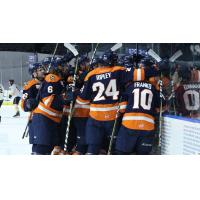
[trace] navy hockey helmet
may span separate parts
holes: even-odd
[[[63,56],[63,62],[66,63],[70,62],[75,56],[74,56],[72,52],[69,52]]]
[[[29,65],[29,74],[32,75],[37,69],[42,67],[42,64],[38,62],[36,63],[32,63],[34,64]]]
[[[128,68],[131,67],[135,66],[134,65],[133,60],[133,56],[131,55],[128,55],[124,56],[124,66]]]
[[[86,56],[81,56],[79,60],[79,65],[85,65],[90,62],[90,59]]]
[[[50,64],[52,59],[52,57],[47,57],[43,59],[42,64],[42,65],[46,65],[45,66]]]
[[[178,70],[178,76],[183,80],[181,81],[188,82],[191,80],[191,71],[190,67],[185,65],[181,65]]]
[[[105,52],[102,56],[101,59],[101,63],[106,66],[112,66],[116,65],[118,60],[118,56],[117,53],[111,51],[107,51],[109,52]]]
[[[158,67],[161,74],[165,76],[169,76],[170,74],[170,63],[168,59],[164,59],[158,63]]]
[[[134,64],[138,64],[144,57],[145,59],[146,54],[147,55],[146,51],[140,49],[136,50],[138,49],[133,49],[132,53],[130,54],[132,55]]]
[[[118,62],[117,62],[119,66],[124,66],[124,60],[125,56],[124,55],[118,58]]]
[[[146,55],[145,54],[145,58],[144,56],[140,61],[141,64],[145,67],[150,67],[155,64],[154,60],[153,59],[152,60],[150,56]]]
[[[98,65],[100,62],[100,58],[98,57],[94,58],[93,57],[90,67],[94,69],[94,68],[98,67]]]
[[[58,65],[59,66],[63,67],[64,62],[62,58],[60,57],[54,57],[53,61],[51,62],[51,66],[56,69],[57,67],[58,69]]]

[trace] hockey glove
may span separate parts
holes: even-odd
[[[33,110],[38,106],[38,101],[35,99],[27,99],[26,102],[26,106],[28,110],[28,111],[32,111]]]

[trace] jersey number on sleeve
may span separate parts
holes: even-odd
[[[98,101],[105,100],[105,96],[103,94],[105,90],[105,95],[108,97],[111,96],[113,97],[113,100],[118,100],[119,91],[117,91],[116,80],[117,79],[111,79],[109,83],[106,89],[105,89],[105,85],[101,82],[97,82],[93,84],[92,88],[94,92],[97,91],[98,91],[98,92],[93,101]]]
[[[28,93],[24,93],[22,97],[23,100],[24,98],[24,100],[28,98]]]
[[[151,109],[151,105],[153,97],[153,94],[151,90],[145,89],[140,92],[140,90],[141,89],[138,88],[134,89],[132,93],[134,94],[134,102],[133,109],[139,109],[139,103],[141,107],[146,110],[150,110]]]
[[[53,86],[48,86],[47,91],[48,89],[48,93],[53,93]]]

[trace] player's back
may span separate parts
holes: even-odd
[[[63,86],[60,77],[59,77],[56,75],[52,74],[48,74],[42,84],[41,88],[39,92],[40,93],[39,98],[40,101],[38,106],[34,111],[34,113],[39,113],[51,119],[56,122],[60,122],[61,120],[64,103],[62,94],[63,88]]]
[[[81,104],[86,103],[90,103],[90,117],[100,121],[107,121],[114,120],[116,116],[116,112],[118,108],[118,103],[121,90],[121,89],[123,85],[123,74],[124,68],[119,66],[115,66],[113,67],[103,67],[97,68],[88,73],[88,74],[85,79],[85,82],[83,88],[81,89],[79,97],[77,98],[77,102]]]
[[[185,84],[182,84],[177,88],[175,92],[176,104],[178,113],[182,115],[183,116],[191,116],[191,114],[197,114],[197,116],[200,112],[200,83],[189,83]]]
[[[123,100],[127,102],[127,105],[124,116],[123,115],[123,120],[122,124],[126,127],[130,129],[139,130],[154,130],[155,126],[155,114],[156,110],[154,110],[160,106],[160,101],[159,92],[151,83],[143,81],[144,82],[134,82],[128,86],[125,93],[123,97]]]

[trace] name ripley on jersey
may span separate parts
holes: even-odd
[[[103,73],[105,74],[96,75],[96,80],[100,80],[110,78],[111,77],[111,73]]]

